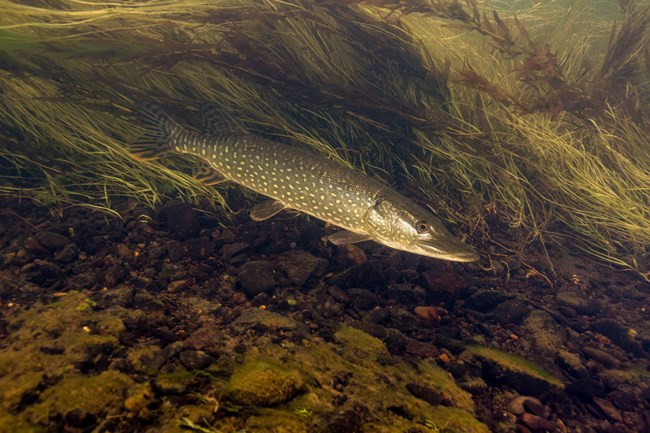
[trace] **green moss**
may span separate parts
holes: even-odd
[[[471,394],[465,391],[458,386],[449,372],[429,362],[422,362],[417,366],[421,373],[422,381],[417,383],[425,384],[447,395],[456,407],[464,410],[470,413],[474,412],[475,406]]]
[[[482,358],[495,361],[511,370],[524,372],[529,375],[537,377],[557,386],[563,386],[562,382],[546,371],[542,367],[535,363],[519,356],[491,348],[479,346],[471,346],[466,349],[472,353]]]
[[[303,381],[299,373],[286,366],[281,367],[265,361],[248,361],[239,367],[230,378],[227,387],[227,396],[233,401],[241,405],[270,406],[284,402],[292,398],[303,386]]]
[[[91,310],[98,305],[90,298],[86,298],[75,307],[75,311],[80,312]]]
[[[0,432],[7,433],[45,433],[46,429],[41,426],[34,425],[26,421],[22,418],[5,411],[0,411]]]
[[[430,416],[426,422],[428,427],[440,433],[490,433],[488,426],[482,423],[467,413],[459,409],[442,406],[437,406],[432,408]]]
[[[78,375],[69,375],[60,382],[44,391],[41,395],[39,403],[29,407],[26,411],[28,419],[35,424],[47,425],[53,419],[70,417],[80,419],[90,415],[98,419],[105,416],[117,413],[121,410],[126,392],[134,383],[129,377],[122,373],[116,371],[108,370],[96,376],[90,377]]]
[[[380,340],[356,328],[344,325],[335,333],[334,337],[337,341],[345,346],[347,350],[356,352],[356,353],[361,356],[387,354],[388,352],[384,343]]]

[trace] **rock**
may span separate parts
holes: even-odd
[[[116,246],[116,254],[121,257],[124,258],[130,258],[134,255],[133,254],[130,248],[124,244],[121,243]]]
[[[345,291],[335,286],[327,286],[327,293],[335,300],[342,303],[346,303],[349,302],[349,298]]]
[[[239,275],[238,284],[247,295],[254,296],[260,293],[271,291],[275,286],[275,282],[273,269],[273,265],[267,261],[251,261],[243,264],[239,269]]]
[[[119,265],[113,265],[107,270],[104,276],[104,281],[107,287],[111,288],[115,287],[122,282],[123,282],[127,275],[127,271],[123,266]]]
[[[327,418],[321,421],[322,426],[319,431],[319,433],[358,433],[362,431],[362,418],[360,414],[353,410],[346,410],[336,414],[327,414],[323,416]]]
[[[593,316],[599,312],[600,308],[598,304],[595,300],[588,298],[588,296],[577,288],[569,285],[565,285],[561,287],[556,295],[556,300],[560,305],[571,308],[581,315]]]
[[[403,332],[413,331],[420,328],[420,322],[418,318],[412,313],[405,309],[401,308],[395,308],[389,310],[389,320],[392,327],[399,330]]]
[[[614,405],[613,403],[609,401],[599,397],[593,397],[593,402],[598,406],[601,411],[611,419],[615,421],[622,422],[623,420],[622,416],[618,409]]]
[[[197,212],[188,203],[173,201],[169,201],[161,208],[158,214],[159,219],[164,223],[171,232],[179,236],[184,237],[198,232],[200,228],[200,224]]]
[[[168,254],[168,256],[171,262],[178,262],[186,255],[186,251],[184,246],[182,242],[175,240],[171,240],[167,242],[166,247]]]
[[[295,320],[277,313],[257,308],[251,308],[244,311],[232,324],[247,327],[256,327],[266,329],[277,329],[291,331],[298,329],[298,324]]]
[[[499,292],[491,290],[484,291],[480,291],[470,296],[463,304],[463,308],[474,310],[482,313],[486,313],[490,312],[500,304],[512,298],[512,296]]]
[[[46,248],[51,251],[60,249],[72,241],[68,237],[54,232],[42,231],[43,232],[38,232],[35,236],[36,241],[42,246]]]
[[[353,265],[358,265],[367,262],[367,257],[365,253],[361,248],[356,245],[352,244],[343,245],[338,248],[341,254],[346,260],[349,263]]]
[[[414,308],[414,312],[423,325],[428,326],[435,326],[439,325],[441,318],[446,312],[445,310],[438,308],[430,306],[419,306]]]
[[[541,432],[554,431],[556,427],[556,423],[554,421],[548,420],[538,416],[528,413],[523,413],[519,419],[526,427],[535,432]]]
[[[413,396],[426,402],[433,406],[441,404],[443,396],[441,392],[432,388],[418,384],[412,383],[406,385],[407,389]]]
[[[328,281],[329,284],[344,288],[354,287],[375,290],[386,285],[386,280],[380,262],[371,260],[349,268],[331,277]]]
[[[507,410],[511,413],[516,415],[520,415],[527,411],[524,406],[524,402],[531,400],[535,403],[537,403],[541,405],[541,401],[534,397],[522,395],[516,397],[509,402],[507,406]]]
[[[539,365],[515,355],[503,352],[495,349],[478,346],[469,346],[461,356],[463,358],[477,358],[481,361],[483,368],[483,377],[489,383],[507,384],[522,394],[540,395],[549,391],[558,391],[564,388],[564,385],[557,379],[542,369]]]
[[[409,354],[423,358],[432,358],[436,357],[439,353],[438,349],[434,345],[422,342],[412,339],[408,339],[405,347],[405,351]]]
[[[351,326],[364,332],[376,338],[381,339],[386,338],[387,334],[386,329],[382,326],[374,323],[368,322],[363,322],[357,321],[352,323],[351,322]]]
[[[250,245],[244,242],[240,242],[234,243],[224,245],[219,251],[219,253],[225,260],[229,260],[248,249]]]
[[[24,245],[25,250],[37,255],[43,255],[48,254],[49,250],[40,244],[35,238],[30,236],[25,240]]]
[[[585,377],[573,382],[567,386],[567,392],[574,395],[578,396],[584,400],[588,400],[594,396],[600,396],[604,395],[605,391],[605,387],[602,383],[588,377]]]
[[[445,302],[447,307],[451,306],[460,296],[461,289],[464,289],[467,285],[463,278],[459,275],[453,272],[434,270],[429,270],[422,273],[422,277],[420,281],[420,285],[427,289],[427,303],[432,304],[436,304],[440,302]]]
[[[29,281],[38,285],[44,285],[48,282],[60,279],[63,274],[63,270],[58,266],[50,261],[37,259],[32,262],[22,267],[21,271],[25,273]]]
[[[295,396],[303,386],[303,381],[299,373],[275,365],[261,361],[249,361],[238,368],[230,378],[226,388],[226,396],[234,402],[242,405],[259,406],[272,406],[289,400]]]
[[[197,260],[204,259],[208,257],[214,252],[215,246],[211,240],[206,237],[200,237],[202,238],[188,240],[185,244],[186,249],[191,259]]]
[[[180,291],[186,288],[188,284],[188,280],[176,280],[178,281],[173,281],[168,284],[167,287],[167,291],[171,293],[175,293]]]
[[[611,368],[618,368],[621,362],[606,352],[602,350],[588,346],[584,346],[582,349],[584,354],[590,358],[597,361],[606,367]]]
[[[365,289],[355,288],[351,288],[346,291],[351,303],[356,309],[364,311],[369,310],[377,306],[379,301],[376,295],[369,291]]]
[[[492,311],[491,315],[494,319],[496,323],[503,325],[514,324],[518,325],[529,314],[530,310],[527,304],[523,301],[515,299],[508,300],[500,304]]]
[[[60,263],[67,264],[72,262],[78,258],[80,251],[78,246],[74,243],[70,243],[66,245],[61,250],[54,255],[54,260]]]
[[[591,325],[591,330],[606,336],[615,344],[638,357],[643,357],[648,356],[646,352],[638,341],[630,335],[629,330],[622,325],[618,321],[611,319],[603,319]]]
[[[210,365],[213,361],[212,357],[206,353],[200,350],[187,350],[180,352],[179,357],[180,361],[187,370],[191,371],[204,369]]]
[[[303,286],[311,276],[322,276],[330,263],[326,259],[317,257],[305,251],[299,250],[291,250],[278,257],[279,266],[287,275],[292,284],[296,286]]]

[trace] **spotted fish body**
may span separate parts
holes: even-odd
[[[391,247],[434,257],[458,261],[472,261],[478,258],[473,250],[448,233],[437,218],[397,192],[359,172],[351,170],[312,152],[273,141],[251,134],[227,115],[209,107],[205,111],[211,133],[200,133],[183,127],[153,104],[147,104],[141,113],[146,134],[133,146],[132,153],[142,159],[155,158],[168,151],[195,155],[206,163],[203,177],[207,184],[232,181],[273,199],[257,206],[250,212],[254,220],[263,220],[286,208],[297,210],[334,224],[346,230],[329,237],[336,245],[372,239]],[[430,231],[437,236],[436,245],[427,252],[417,248],[414,237],[432,237]]]

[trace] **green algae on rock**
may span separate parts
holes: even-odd
[[[298,372],[275,365],[269,362],[259,360],[246,362],[236,370],[229,380],[227,387],[227,396],[234,402],[242,405],[265,406],[272,406],[289,400],[297,394],[303,387],[303,381],[301,376]]]
[[[564,388],[564,384],[537,364],[520,357],[516,355],[507,353],[496,349],[479,346],[468,346],[461,357],[477,357],[483,364],[483,368],[487,375],[493,377],[501,383],[508,384],[521,393],[531,395],[539,395],[549,391],[559,391]]]

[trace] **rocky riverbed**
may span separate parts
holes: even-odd
[[[118,217],[75,207],[57,214],[32,204],[4,201],[0,209],[0,432],[150,432],[299,433],[407,432],[412,433],[554,432],[633,433],[650,431],[650,324],[649,284],[633,273],[618,271],[558,247],[527,256],[527,260],[493,254],[493,266],[444,262],[390,250],[371,243],[337,248],[322,239],[330,231],[320,222],[285,213],[262,223],[251,222],[246,211],[221,217],[172,200],[156,211],[125,201]]]

